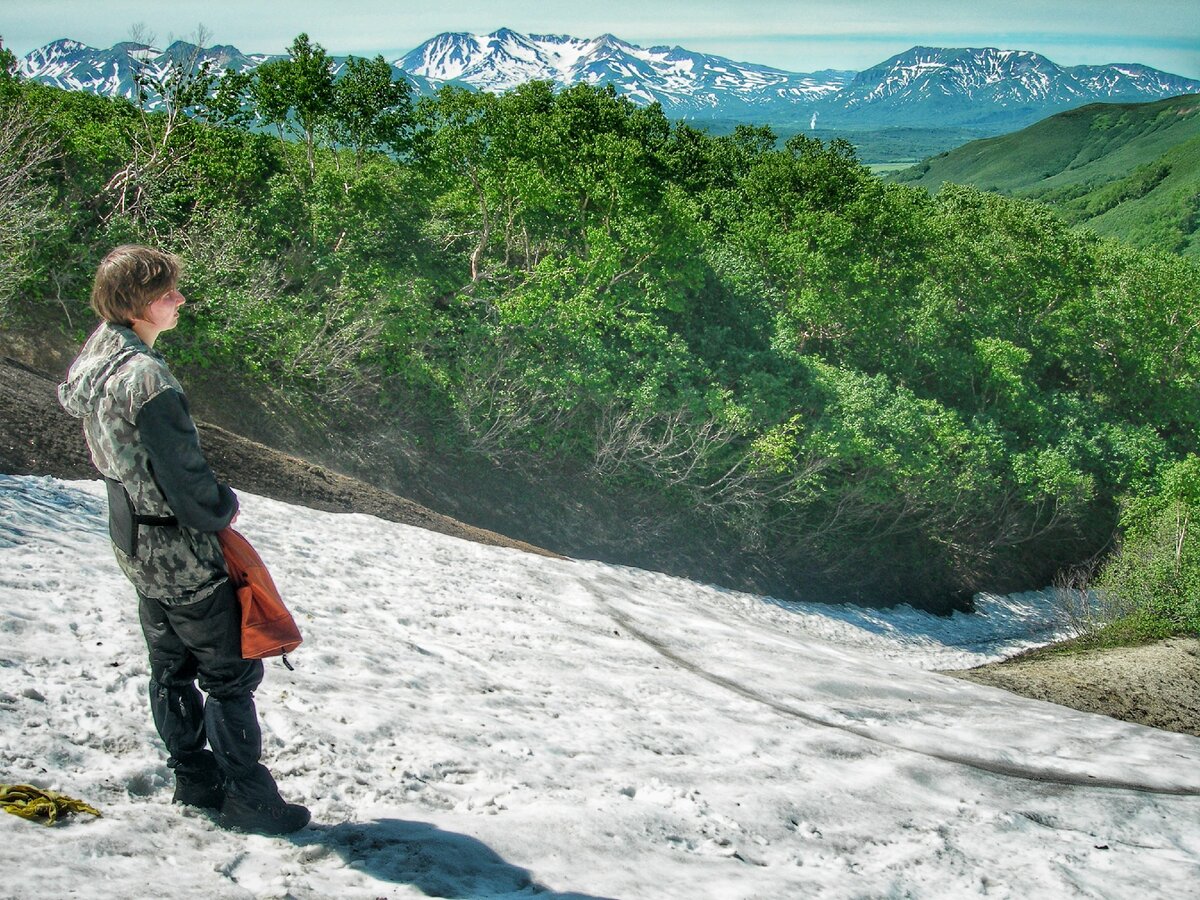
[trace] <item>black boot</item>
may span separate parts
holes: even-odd
[[[290,834],[305,827],[310,820],[310,811],[302,805],[288,803],[277,797],[267,800],[252,800],[230,795],[225,800],[218,819],[220,826],[229,830],[268,835],[281,835]]]
[[[214,768],[211,772],[200,774],[187,774],[176,770],[175,787],[172,802],[186,805],[202,809],[217,810],[221,809],[225,800],[225,793],[220,772]]]
[[[175,771],[175,787],[172,802],[203,809],[220,810],[225,798],[224,777],[212,752],[205,749],[200,751],[182,752],[168,760],[168,766]]]

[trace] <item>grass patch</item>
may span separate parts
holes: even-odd
[[[1167,621],[1140,613],[1136,613],[1102,625],[1079,636],[1045,646],[1024,651],[1008,660],[1033,661],[1055,657],[1072,656],[1091,651],[1145,645],[1172,637],[1190,634],[1187,630]]]
[[[1186,630],[1166,620],[1142,613],[1135,613],[1100,626],[1096,629],[1067,643],[1070,650],[1089,650],[1142,645],[1175,636],[1186,634]]]

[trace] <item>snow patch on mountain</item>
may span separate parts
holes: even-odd
[[[645,102],[659,102],[669,109],[692,106],[713,107],[731,99],[749,103],[778,99],[811,102],[836,93],[846,84],[853,73],[826,71],[815,77],[688,51],[680,47],[639,47],[608,33],[588,40],[564,35],[523,35],[506,28],[489,34],[447,33],[439,35],[394,62],[400,68],[436,81],[456,81],[490,92],[503,92],[531,80],[549,80],[563,87],[582,82],[595,85],[612,84],[621,93]]]

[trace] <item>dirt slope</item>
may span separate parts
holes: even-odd
[[[1148,645],[1085,651],[1069,655],[1051,655],[1044,652],[966,671],[947,673],[971,681],[1002,688],[1018,694],[1158,728],[1200,736],[1200,638],[1178,637]]]
[[[363,513],[490,545],[510,547],[552,556],[551,552],[442,515],[412,501],[249,440],[218,427],[198,421],[202,447],[218,478],[249,492],[326,511]],[[94,478],[98,475],[91,465],[80,424],[59,407],[56,396],[57,379],[6,357],[0,357],[0,471],[10,474],[50,475],[67,479]]]

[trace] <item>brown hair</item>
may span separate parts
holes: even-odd
[[[129,244],[117,247],[108,253],[98,267],[91,296],[91,307],[106,321],[127,325],[140,316],[152,302],[176,287],[182,268],[181,260],[173,254],[146,246]]]

